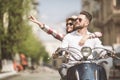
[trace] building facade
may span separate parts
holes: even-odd
[[[116,45],[115,46],[117,45],[120,46],[120,0],[82,0],[82,9],[87,11],[89,12],[93,15],[93,19],[91,25],[89,25],[94,27],[91,27],[93,31],[94,29],[95,31],[98,30],[102,32],[103,34],[102,41],[104,45],[112,46]],[[115,59],[113,59],[113,66],[110,71],[110,75],[109,78],[110,76],[109,80],[120,80],[120,61]],[[120,52],[116,55],[120,56]]]
[[[85,10],[91,13],[92,13],[93,17],[92,26],[96,26],[93,28],[98,28],[103,34],[102,40],[104,45],[107,45],[120,44],[120,22],[119,24],[120,18],[120,0],[108,0],[110,1],[106,0],[82,0],[83,4],[82,3],[83,10]]]

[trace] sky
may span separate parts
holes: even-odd
[[[40,20],[46,23],[51,25],[52,24],[56,24],[60,22],[65,21],[66,17],[67,17],[71,14],[77,12],[75,13],[79,13],[81,9],[80,2],[81,4],[81,0],[39,0],[39,4],[38,9],[40,17]]]

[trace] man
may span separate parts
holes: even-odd
[[[101,45],[101,41],[97,38],[88,39],[85,43],[85,44],[81,46],[79,45],[79,41],[85,36],[90,34],[92,33],[88,31],[88,27],[91,20],[92,20],[92,16],[87,12],[86,11],[82,11],[78,16],[75,21],[74,26],[74,30],[77,30],[71,33],[66,35],[63,40],[62,45],[61,47],[64,48],[69,46],[74,47],[80,49],[84,46],[88,46],[92,48],[99,46],[103,46]]]
[[[77,30],[73,32],[66,35],[63,40],[61,46],[61,48],[73,47],[77,49],[81,50],[81,48],[85,46],[93,48],[98,47],[103,47],[100,40],[97,38],[87,39],[83,45],[80,45],[80,40],[81,40],[85,37],[83,36],[89,35],[92,33],[88,31],[88,28],[90,23],[92,19],[92,18],[91,14],[85,11],[84,11],[80,12],[80,13],[77,17],[74,24],[74,30]],[[67,66],[63,64],[61,67],[60,69],[59,67],[59,72],[63,80],[64,80],[64,79],[66,75],[65,69],[64,66]],[[71,57],[70,56],[70,61],[68,61],[68,64],[73,62],[76,61],[76,60]],[[75,55],[77,54],[72,54],[72,56],[77,57],[75,58],[79,59],[82,58]],[[90,55],[90,58],[92,58],[92,55]],[[79,54],[78,54],[78,55],[82,56]]]
[[[26,69],[28,65],[27,59],[25,55],[26,54],[21,53],[20,55],[22,67],[23,67],[23,70],[27,70]]]

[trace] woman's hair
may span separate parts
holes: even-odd
[[[75,15],[72,16],[66,19],[66,22],[70,21],[69,20],[73,21],[78,17]]]

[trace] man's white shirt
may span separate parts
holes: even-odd
[[[82,47],[88,47],[92,48],[99,47],[103,47],[100,40],[97,38],[88,39],[84,44],[85,45],[80,46],[79,44],[80,40],[84,37],[81,35],[77,33],[79,32],[75,31],[74,32],[67,34],[64,38],[61,45],[61,48],[68,48],[66,47],[70,48],[68,47],[73,47],[77,49],[81,50]],[[73,53],[73,54],[77,59],[81,59],[80,55],[81,56],[83,56],[79,53]],[[93,56],[91,55],[89,56],[90,60]],[[70,58],[71,60],[75,60],[71,57]],[[87,34],[92,34],[89,32],[87,32]],[[79,55],[80,56],[78,56],[78,55]]]

